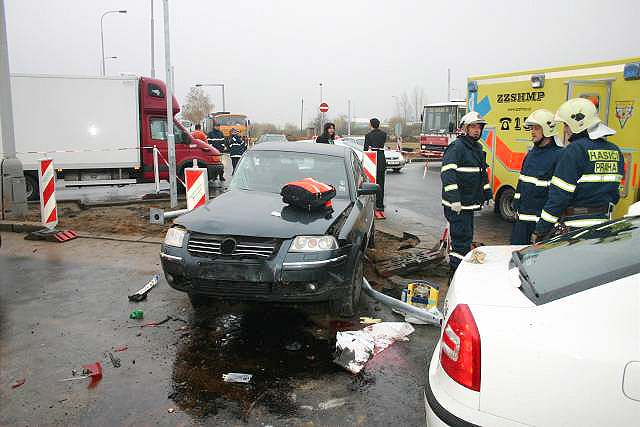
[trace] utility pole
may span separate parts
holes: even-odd
[[[450,103],[451,99],[451,70],[449,67],[447,70],[447,99]]]
[[[8,46],[4,4],[4,0],[0,0],[0,91],[1,95],[0,100],[0,142],[2,146],[3,158],[0,158],[0,218],[5,219],[23,219],[28,211],[25,197],[25,181],[22,163],[16,156],[15,137],[13,123],[12,98],[11,93]]]
[[[164,12],[164,28],[165,50],[166,82],[167,91],[166,96],[167,113],[167,133],[169,172],[170,194],[170,204],[171,208],[177,207],[177,190],[176,167],[175,139],[173,121],[173,74],[171,64],[170,41],[169,14],[169,0],[163,0]]]
[[[347,130],[348,136],[351,136],[351,124],[352,120],[351,111],[351,101],[349,98],[348,103],[348,119]]]
[[[154,40],[155,42],[154,29],[155,25],[154,18],[154,0],[150,0],[151,6],[151,13],[150,32],[151,48],[150,46],[151,52],[151,67],[150,76],[155,79],[155,53]]]
[[[300,124],[300,132],[302,136],[303,130],[303,124],[304,106],[304,98],[301,98],[301,107]]]

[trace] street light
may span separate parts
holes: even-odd
[[[103,58],[104,61],[109,60],[114,60],[118,59],[118,56],[111,56]],[[105,65],[105,69],[106,71],[106,67]]]
[[[102,69],[102,75],[104,76],[106,75],[105,66],[104,42],[103,25],[103,20],[106,15],[114,13],[126,14],[128,10],[111,10],[103,13],[100,20],[101,41],[101,45]]]
[[[221,87],[222,89],[222,100],[223,104],[222,107],[222,111],[226,111],[225,90],[225,85],[220,83],[210,83],[206,84],[196,84],[193,86],[198,87]]]

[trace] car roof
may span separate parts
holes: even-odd
[[[291,142],[267,142],[255,146],[252,150],[263,151],[276,151],[295,152],[313,154],[322,154],[334,156],[345,157],[351,149],[345,146],[332,144],[309,143]]]

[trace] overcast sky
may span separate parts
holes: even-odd
[[[394,97],[417,86],[424,88],[429,103],[447,100],[447,67],[452,69],[454,94],[463,97],[466,76],[621,58],[640,55],[640,8],[637,1],[553,0],[524,1],[328,0],[321,1],[291,0],[247,0],[225,1],[203,0],[170,0],[172,61],[175,67],[176,93],[181,103],[190,86],[198,82],[226,84],[227,110],[248,114],[253,121],[300,124],[300,98],[305,100],[305,124],[313,117],[320,101],[319,82],[324,83],[324,99],[330,106],[330,116],[347,112],[347,100],[351,98],[356,117],[389,117],[396,112]],[[129,13],[109,15],[104,19],[105,55],[120,57],[107,63],[107,74],[131,73],[150,75],[150,0],[4,0],[7,12],[11,72],[85,75],[98,74],[100,69],[100,16],[105,10],[126,9]],[[156,56],[157,75],[164,79],[163,1],[155,0]],[[223,107],[219,89],[210,87],[209,94],[218,108]]]

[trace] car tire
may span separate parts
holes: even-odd
[[[198,309],[205,308],[211,305],[212,300],[211,299],[211,298],[203,294],[190,293],[188,294],[191,305],[194,309]]]
[[[356,259],[352,275],[350,279],[349,284],[343,299],[331,301],[331,310],[332,314],[342,317],[351,317],[356,314],[362,291],[362,283],[364,276],[364,260],[363,253],[359,252]]]
[[[33,174],[29,173],[25,175],[25,196],[26,200],[31,201],[35,201],[39,200],[40,195],[39,194],[39,185],[38,180]]]
[[[503,220],[510,222],[515,222],[516,218],[516,212],[513,206],[515,191],[512,187],[506,187],[500,194],[497,205],[498,212]]]

